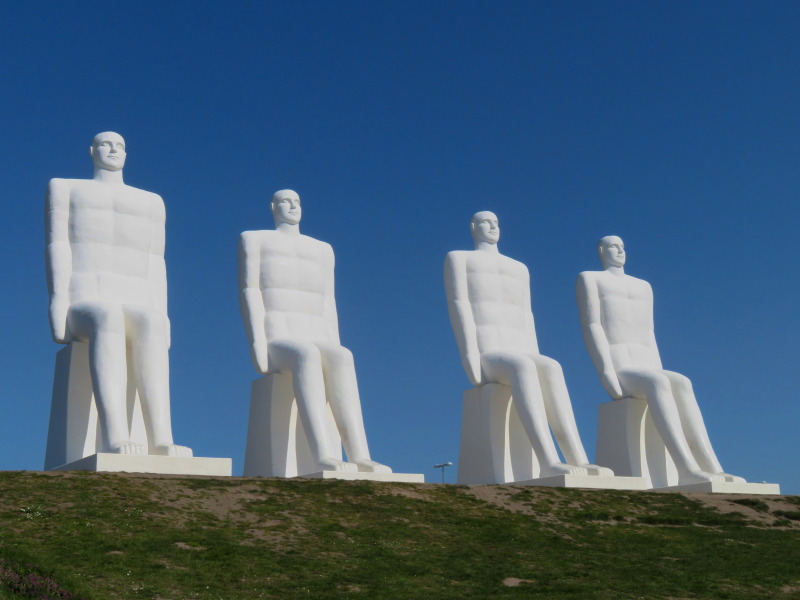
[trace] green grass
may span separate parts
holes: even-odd
[[[800,524],[788,515],[774,522],[758,503],[735,499],[739,512],[724,512],[684,495],[595,490],[390,484],[364,482],[152,477],[111,474],[0,472],[0,560],[55,580],[60,587],[86,600],[233,600],[313,598],[416,599],[508,598],[605,599],[697,598],[746,599],[800,598]],[[25,597],[0,586],[0,599]],[[792,498],[786,498],[785,509],[799,504]]]

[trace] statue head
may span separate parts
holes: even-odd
[[[89,151],[93,161],[94,166],[96,170],[119,171],[124,167],[126,156],[125,141],[122,136],[117,133],[111,131],[99,133],[94,137]]]
[[[470,230],[475,244],[482,242],[494,245],[498,243],[500,236],[500,231],[497,216],[490,211],[481,211],[474,214],[471,219],[470,226]]]
[[[611,267],[624,267],[626,256],[624,248],[624,244],[620,237],[612,235],[601,238],[598,243],[597,248],[599,258],[604,269]]]
[[[295,225],[299,224],[302,214],[301,204],[299,195],[295,191],[288,189],[284,189],[274,193],[271,202],[271,209],[276,227],[283,223],[287,223],[291,225]]]

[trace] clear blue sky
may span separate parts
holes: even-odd
[[[476,210],[494,210],[501,220],[500,251],[529,265],[541,351],[562,363],[585,447],[594,456],[598,404],[607,400],[583,345],[574,296],[576,273],[598,267],[593,244],[603,235],[619,234],[628,246],[628,273],[651,281],[656,297],[656,332],[665,366],[691,377],[716,450],[725,469],[756,481],[779,482],[787,493],[799,494],[800,289],[797,272],[800,177],[800,5],[792,2],[228,2],[86,2],[7,2],[0,27],[2,189],[5,215],[0,224],[5,342],[0,348],[0,469],[40,469],[43,464],[56,345],[49,338],[43,252],[43,193],[50,177],[91,178],[88,144],[97,131],[118,130],[128,141],[127,183],[162,194],[167,206],[167,256],[173,341],[171,353],[173,418],[176,439],[202,456],[233,456],[236,475],[242,471],[251,380],[255,379],[237,302],[236,245],[240,231],[272,227],[267,202],[274,190],[293,187],[304,199],[303,233],[331,242],[337,254],[337,297],[343,343],[354,352],[372,455],[398,471],[423,473],[435,482],[433,463],[458,459],[462,391],[468,387],[447,317],[441,270],[446,251],[471,248],[467,221]]]

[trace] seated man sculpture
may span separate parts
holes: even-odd
[[[46,198],[46,246],[47,279],[50,296],[50,322],[53,339],[58,343],[87,342],[91,380],[105,452],[136,455],[193,456],[190,448],[173,444],[170,412],[168,351],[170,343],[170,324],[167,314],[167,286],[164,256],[165,236],[165,207],[160,196],[124,184],[123,178],[126,150],[124,139],[118,133],[104,132],[94,137],[90,150],[94,166],[93,180],[51,179]],[[130,439],[126,394],[129,359],[142,408],[149,447]]]
[[[604,270],[580,273],[577,282],[577,298],[585,342],[604,388],[614,401],[628,396],[645,400],[655,426],[675,464],[680,485],[716,481],[745,482],[742,478],[725,474],[713,450],[689,379],[681,374],[663,369],[654,333],[653,294],[649,283],[624,273],[626,255],[623,242],[618,236],[606,236],[599,241],[597,251]]]
[[[299,195],[291,190],[279,190],[270,202],[276,230],[248,231],[240,234],[239,267],[240,303],[245,327],[251,346],[251,358],[258,373],[291,373],[294,395],[312,455],[323,470],[390,473],[392,469],[371,460],[363,422],[353,356],[340,342],[334,290],[334,252],[329,244],[301,234],[299,227],[302,211]],[[329,405],[349,462],[338,459],[326,432]]]
[[[467,376],[473,385],[478,386],[488,383],[499,383],[510,387],[512,400],[539,464],[539,478],[563,474],[613,476],[612,470],[590,464],[579,436],[562,370],[558,362],[539,353],[531,304],[529,272],[525,265],[499,253],[497,246],[501,234],[497,218],[492,212],[482,211],[472,217],[470,226],[475,247],[474,251],[451,251],[445,259],[445,286],[451,323]],[[552,429],[567,463],[560,461],[548,425]]]

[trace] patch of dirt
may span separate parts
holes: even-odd
[[[694,493],[684,493],[683,495],[704,505],[712,508],[722,513],[738,513],[761,526],[771,526],[780,516],[772,514],[775,510],[786,511],[798,511],[798,506],[782,496],[758,495],[728,494]],[[749,506],[740,504],[734,501],[748,499],[763,501],[768,507],[768,512],[763,512]],[[800,521],[789,521],[789,524],[777,528],[791,529],[800,527]]]
[[[182,549],[196,551],[200,551],[207,550],[207,547],[197,546],[193,546],[189,544],[182,542],[177,542],[173,544],[178,548]]]
[[[534,580],[515,578],[516,577],[506,577],[502,582],[503,585],[507,587],[517,587],[523,583],[535,583]]]

